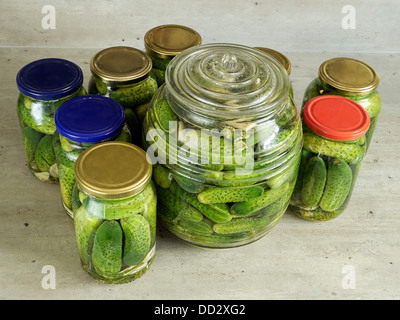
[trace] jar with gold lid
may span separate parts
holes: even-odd
[[[316,96],[327,95],[339,95],[350,99],[358,103],[368,112],[371,121],[369,130],[366,135],[367,150],[370,145],[374,130],[376,126],[381,109],[381,101],[377,89],[379,82],[379,77],[374,69],[364,62],[355,59],[344,57],[338,57],[326,61],[321,64],[319,68],[318,75],[308,86],[304,94],[302,109],[305,103]]]
[[[199,45],[202,43],[202,39],[199,33],[191,28],[185,26],[169,24],[155,27],[150,30],[145,34],[144,41],[145,47],[153,62],[153,66],[152,73],[156,79],[159,86],[161,86],[165,81],[165,71],[170,61],[179,53],[191,47]]]
[[[88,90],[89,94],[96,94],[106,96],[119,102],[125,110],[126,115],[126,119],[132,134],[132,139],[135,144],[140,144],[141,138],[141,125],[149,103],[158,87],[156,81],[150,74],[152,67],[152,62],[149,56],[144,52],[135,48],[123,46],[105,48],[92,57],[90,64],[90,68],[92,76],[89,82]]]
[[[108,283],[123,283],[138,279],[150,266],[155,256],[156,230],[156,214],[157,200],[155,190],[151,180],[152,172],[152,167],[147,160],[145,151],[130,143],[113,141],[98,144],[86,150],[79,156],[75,166],[76,183],[73,193],[74,222],[78,251],[83,269],[96,279]]]
[[[278,222],[286,210],[296,179],[299,164],[302,139],[301,122],[289,96],[290,83],[287,72],[277,60],[257,49],[235,44],[208,44],[187,49],[172,60],[166,71],[166,81],[157,92],[150,105],[144,123],[144,135],[147,153],[155,165],[153,179],[156,185],[159,205],[158,212],[159,220],[172,234],[185,241],[198,246],[212,248],[236,247],[258,240],[269,232]]]

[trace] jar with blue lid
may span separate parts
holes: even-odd
[[[52,141],[56,128],[54,120],[55,113],[62,104],[72,98],[86,94],[86,91],[82,85],[83,81],[83,74],[81,68],[73,62],[67,60],[54,58],[48,58],[34,61],[24,66],[18,73],[16,77],[16,82],[20,93],[18,100],[17,109],[28,167],[31,172],[40,180],[49,183],[58,183],[58,173],[55,156],[52,145]]]
[[[98,143],[106,141],[116,141],[131,142],[131,134],[125,120],[125,115],[124,110],[119,103],[110,98],[96,95],[86,95],[71,99],[63,104],[57,111],[55,115],[55,125],[57,130],[53,140],[53,145],[58,169],[62,203],[68,215],[73,219],[73,208],[72,195],[75,182],[74,166],[79,155],[85,150]]]

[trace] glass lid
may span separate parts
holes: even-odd
[[[283,66],[274,58],[260,50],[242,45],[232,44],[208,44],[191,48],[186,50],[174,58],[169,65],[166,72],[166,85],[173,98],[187,111],[216,118],[233,119],[258,118],[271,112],[278,104],[287,99],[289,92],[289,78]]]

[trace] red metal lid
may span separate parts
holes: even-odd
[[[354,101],[344,97],[332,95],[322,95],[314,98],[308,101],[304,107],[302,116],[305,123],[311,130],[320,135],[327,138],[337,140],[352,140],[362,137],[368,130],[370,123],[370,119],[366,110],[360,105]]]

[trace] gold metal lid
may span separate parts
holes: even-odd
[[[90,68],[93,75],[107,82],[118,82],[123,83],[136,82],[144,79],[150,72],[152,68],[152,62],[150,57],[144,52],[135,48],[120,46],[107,48],[99,52],[91,59]]]
[[[362,61],[350,58],[340,57],[338,58],[334,58],[326,61],[321,64],[318,75],[321,81],[327,85],[342,92],[357,95],[362,95],[367,94],[376,89],[379,83],[379,78],[374,69]]]
[[[169,24],[171,25],[161,25],[150,30],[145,34],[144,41],[146,50],[162,58],[166,58],[170,59],[186,49],[202,44],[202,37],[194,30],[185,26]]]
[[[286,56],[279,52],[269,48],[259,47],[254,47],[257,49],[261,50],[266,53],[269,54],[279,61],[284,67],[289,75],[290,75],[291,71],[291,63],[289,59]]]
[[[75,172],[76,180],[81,189],[87,193],[94,196],[106,199],[119,199],[131,196],[143,190],[151,179],[152,167],[146,158],[146,152],[137,146],[130,143],[117,141],[100,143],[84,151],[78,158],[75,165]]]

